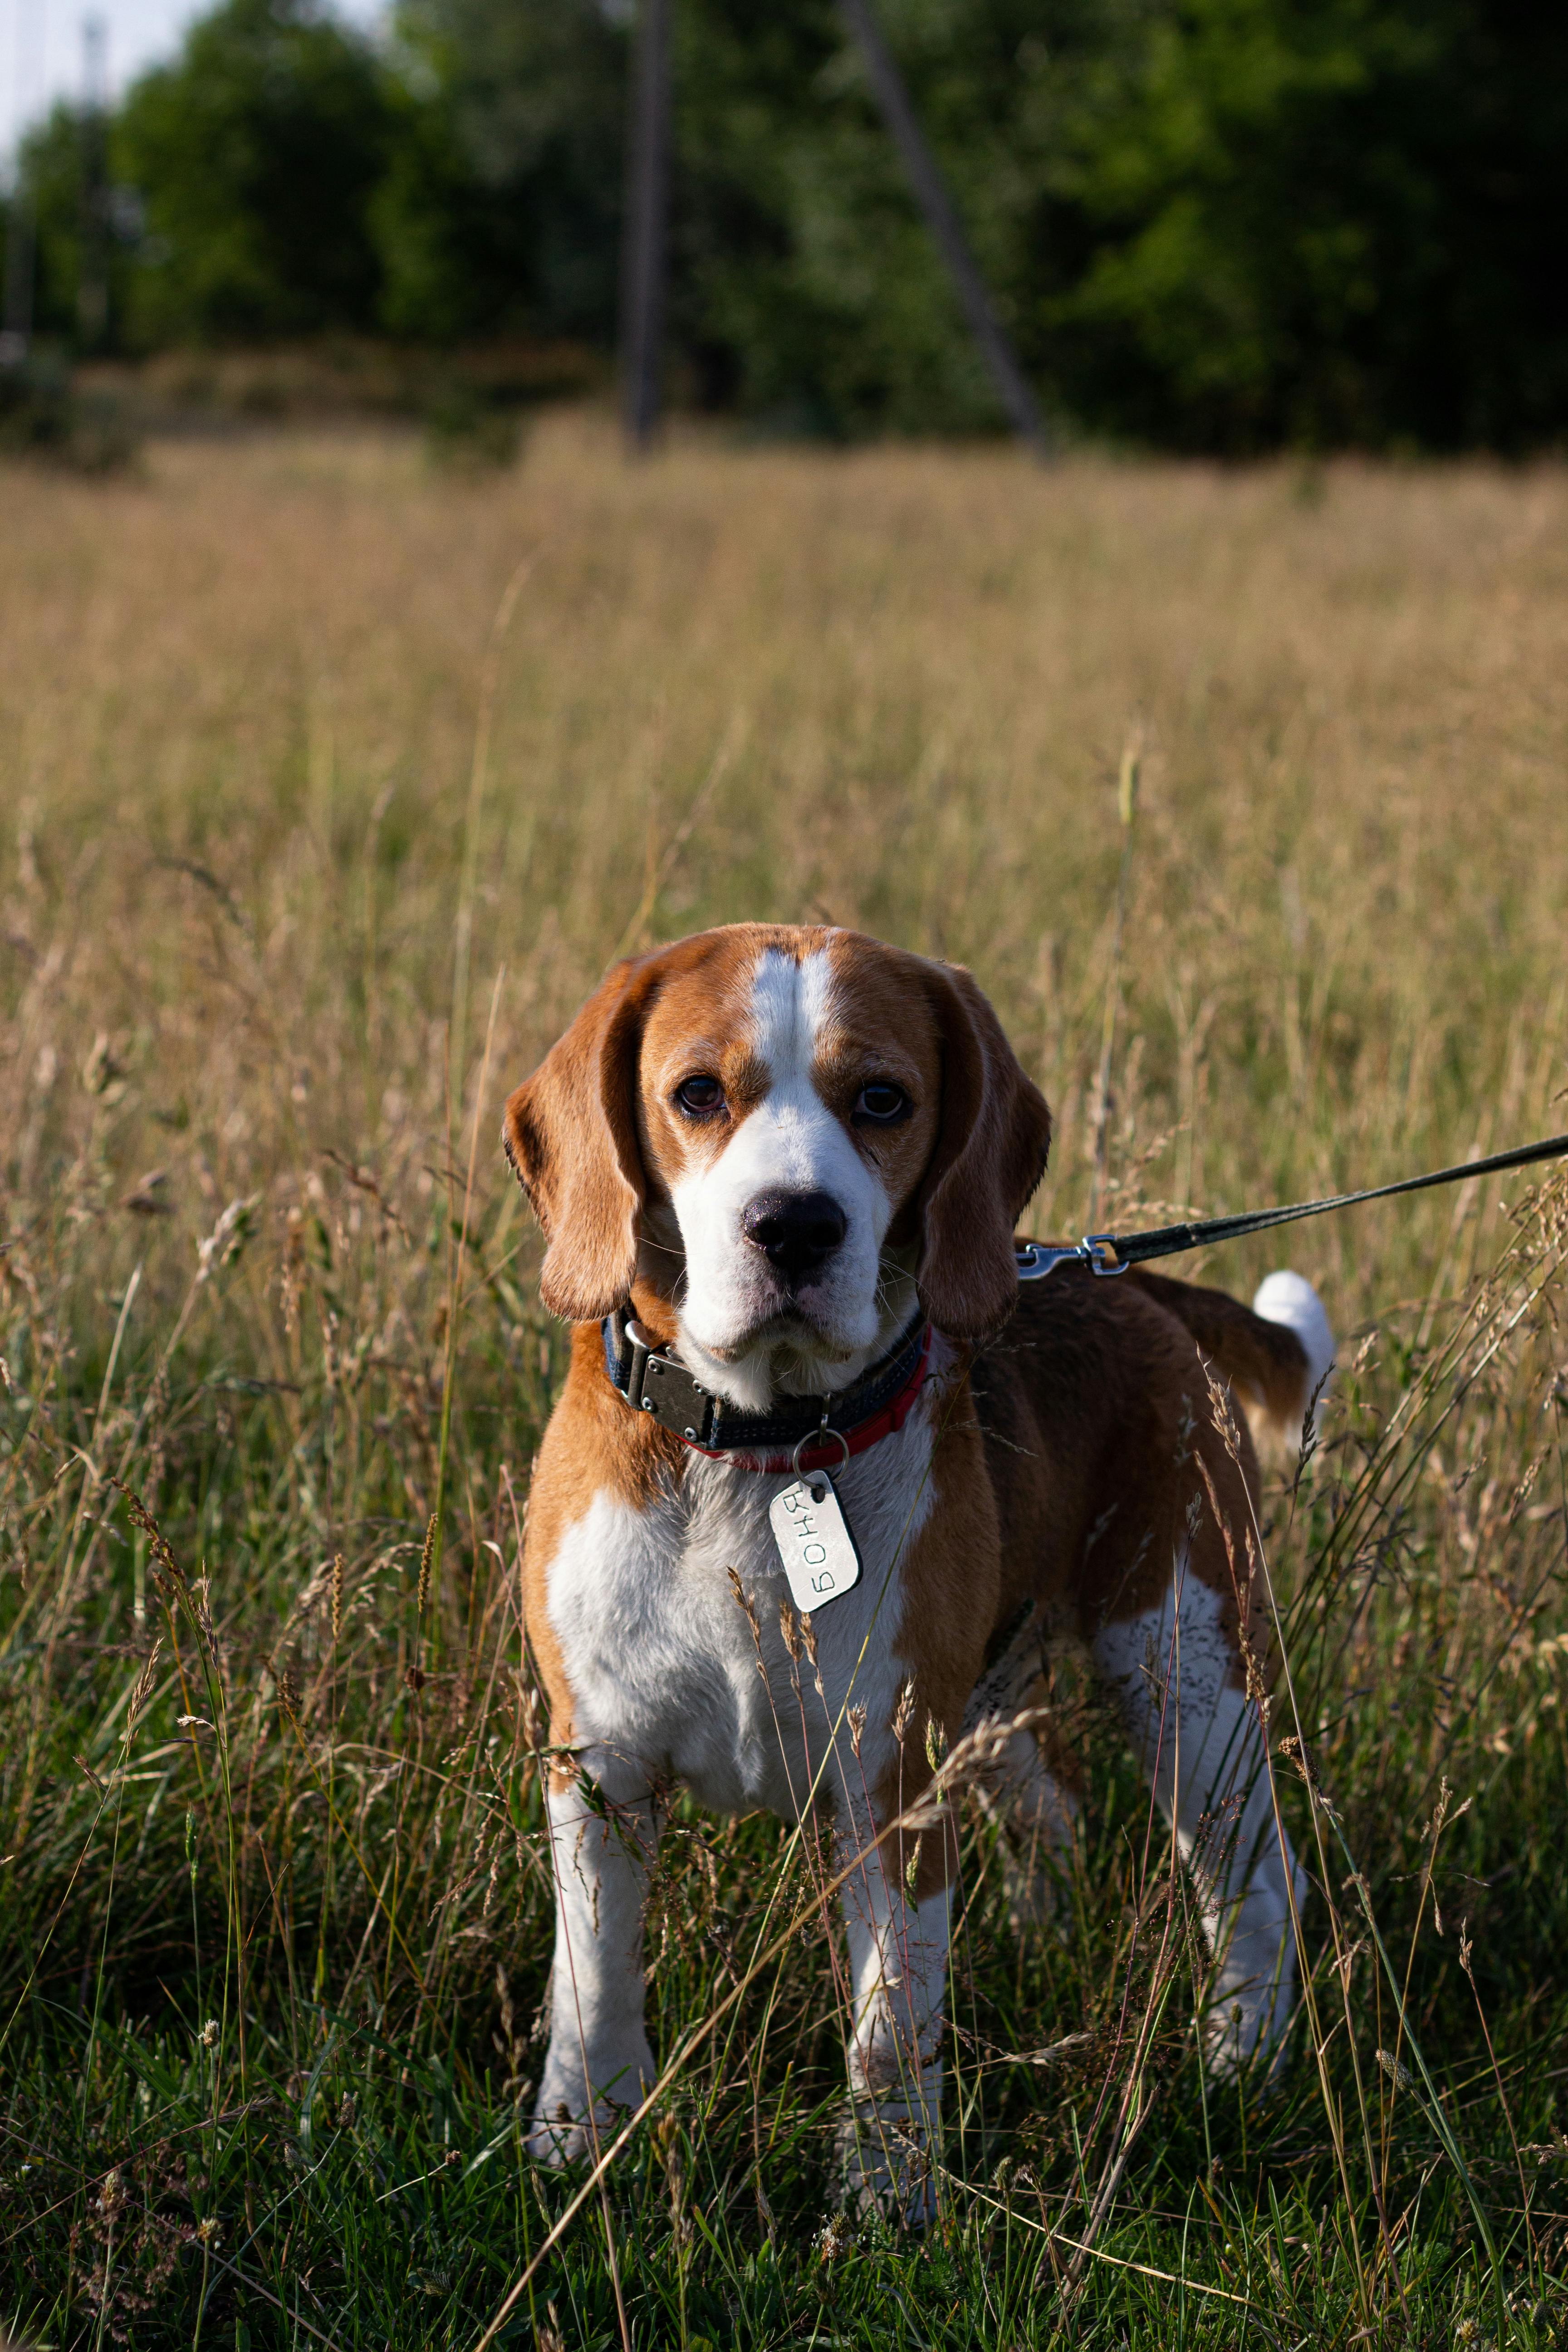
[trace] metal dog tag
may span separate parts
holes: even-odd
[[[811,1613],[852,1589],[861,1577],[861,1561],[830,1476],[821,1470],[803,1475],[776,1495],[770,1507],[770,1522],[796,1610]]]

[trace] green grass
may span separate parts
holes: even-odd
[[[837,2213],[833,2151],[844,2065],[815,1844],[678,1811],[649,1906],[650,2031],[662,2061],[712,2026],[543,2257],[583,2184],[530,2166],[519,2140],[540,2063],[552,1900],[538,1805],[542,1724],[514,1581],[531,1457],[563,1364],[563,1336],[537,1308],[534,1239],[493,1146],[499,1103],[618,944],[738,915],[834,913],[973,963],[1063,1116],[1043,1232],[1086,1215],[1108,991],[1119,1002],[1107,1134],[1109,1222],[1368,1181],[1559,1126],[1563,1042],[1560,481],[1335,472],[1310,508],[1281,476],[1074,468],[1045,484],[998,456],[791,459],[689,450],[628,477],[587,426],[564,423],[500,487],[425,482],[398,445],[289,441],[161,456],[137,487],[5,482],[19,524],[4,622],[23,656],[2,685],[6,1120],[0,1401],[0,2317],[52,2347],[476,2347],[523,2276],[500,2342],[642,2347],[1559,2344],[1568,2340],[1568,1648],[1562,1179],[1383,1206],[1294,1240],[1347,1340],[1321,1455],[1266,1504],[1285,1664],[1270,1717],[1280,1803],[1315,1883],[1303,1924],[1311,1989],[1276,2087],[1205,2079],[1186,1889],[1137,1775],[1075,1660],[1058,1662],[1052,1700],[1087,1761],[1086,1820],[1047,1928],[1010,1925],[996,1831],[966,1801],[939,2223],[922,2243]],[[1112,967],[1118,758],[1134,729],[1147,745],[1120,965]],[[1202,1269],[1241,1292],[1277,1255],[1253,1244]]]
[[[942,2221],[927,2245],[833,2221],[831,2145],[842,2057],[809,1872],[776,1887],[777,1830],[678,1818],[661,1864],[650,1929],[656,2043],[665,2052],[737,1986],[783,1901],[808,1922],[705,2047],[531,2284],[501,2341],[617,2341],[605,2227],[637,2342],[992,2344],[1333,2341],[1369,2323],[1388,2341],[1500,2339],[1553,2342],[1564,2204],[1548,2153],[1560,2108],[1565,2006],[1547,1962],[1563,1928],[1563,1643],[1534,1632],[1560,1557],[1559,1524],[1506,1496],[1492,1509],[1516,1556],[1489,1625],[1459,1627],[1439,1521],[1455,1481],[1431,1468],[1442,1445],[1489,1454],[1543,1432],[1531,1341],[1497,1343],[1557,1255],[1533,1224],[1460,1340],[1391,1385],[1364,1376],[1274,1554],[1299,1566],[1287,1647],[1320,1778],[1328,1901],[1308,1913],[1332,2125],[1301,2020],[1286,2078],[1271,2099],[1201,2079],[1184,1905],[1134,1777],[1068,1676],[1060,1694],[1093,1760],[1087,1831],[1048,1931],[1009,1929],[992,1830],[968,1823]],[[12,2308],[51,2341],[471,2344],[565,2205],[568,2188],[521,2159],[518,2094],[537,2064],[550,1901],[539,1856],[535,1718],[501,1572],[452,1575],[419,1625],[417,1544],[387,1542],[334,1591],[289,1536],[288,1478],[325,1465],[334,1401],[321,1391],[303,1443],[261,1426],[277,1405],[247,1406],[248,1444],[225,1443],[211,1391],[170,1390],[165,1415],[244,1577],[227,1616],[121,1506],[85,1519],[68,1475],[30,1514],[29,1590],[11,1624],[11,1686],[52,1675],[47,1764],[14,1758],[7,1958],[5,2256]],[[79,1565],[97,1536],[119,1559],[121,1607],[60,1625],[74,1531]],[[13,1366],[13,1412],[43,1447],[68,1403]],[[1444,1765],[1473,1801],[1445,1828],[1429,1893],[1422,1833]],[[1073,2258],[1125,2131],[1127,2092],[1139,2120],[1120,2188],[1074,2280]],[[139,1695],[133,1623],[138,1588],[163,1646]],[[1300,1783],[1280,1777],[1299,1843],[1312,1854]],[[1398,1516],[1417,1476],[1439,1507]]]

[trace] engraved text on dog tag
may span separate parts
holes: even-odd
[[[796,1609],[811,1612],[852,1589],[861,1575],[861,1561],[831,1479],[822,1471],[806,1474],[776,1494],[770,1507],[770,1521]]]

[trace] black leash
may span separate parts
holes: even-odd
[[[1083,1263],[1100,1276],[1120,1276],[1134,1265],[1226,1241],[1349,1206],[1568,1156],[1567,1134],[1442,1171],[1341,1196],[1176,1225],[1128,1235],[1098,1234],[1071,1245],[1029,1242],[1016,1244],[1020,1282],[1041,1279],[1065,1262]]]

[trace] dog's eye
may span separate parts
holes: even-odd
[[[717,1079],[708,1075],[699,1075],[687,1078],[676,1088],[675,1100],[679,1108],[689,1116],[700,1118],[710,1115],[722,1107],[724,1099],[722,1087]]]
[[[872,1081],[863,1087],[856,1102],[854,1116],[857,1119],[878,1125],[890,1124],[906,1116],[911,1107],[909,1098],[901,1087],[888,1081]]]

